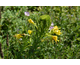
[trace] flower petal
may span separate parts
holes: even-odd
[[[24,12],[25,16],[30,16],[29,12]]]

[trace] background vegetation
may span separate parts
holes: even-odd
[[[79,14],[80,10],[80,7],[78,6],[5,6],[1,8],[1,13],[0,30],[0,42],[2,46],[1,45],[2,49],[3,55],[4,57],[2,58],[7,59],[80,59],[80,12]],[[57,25],[60,29],[62,33],[58,38],[60,40],[57,45],[54,41],[54,45],[52,42],[48,41],[41,42],[40,40],[42,39],[43,35],[44,35],[48,32],[47,29],[49,29],[49,26],[44,27],[44,24],[46,23],[41,23],[40,18],[41,15],[49,15],[51,18],[51,22],[53,22],[55,27]],[[25,36],[21,39],[23,40],[19,40],[14,37],[15,34],[21,34],[25,33],[28,34],[28,30],[33,30],[33,32],[31,36]],[[36,23],[39,29],[37,30],[33,25],[28,22],[28,18],[29,20],[30,18]],[[25,12],[29,12],[30,14],[30,16],[27,16],[23,13]],[[41,28],[45,30],[40,31]],[[51,25],[49,24],[52,24],[48,22],[47,24]]]

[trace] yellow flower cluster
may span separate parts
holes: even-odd
[[[20,34],[16,34],[13,36],[17,38],[15,39],[19,39],[24,36],[30,36],[32,32],[32,30],[28,30],[28,33],[30,34],[24,34],[26,33]],[[23,35],[23,36],[22,37],[22,35]]]
[[[54,34],[55,33],[57,35],[61,35],[61,32],[57,26],[53,26],[55,27],[50,31],[50,34]],[[57,36],[52,36],[52,40],[54,40],[57,44],[57,41],[59,41]]]
[[[56,33],[54,34],[60,35],[61,33],[61,32],[57,26],[54,26],[53,30],[52,28],[53,33]]]
[[[31,19],[27,20],[30,21],[28,22],[34,24],[33,20]]]
[[[29,36],[32,32],[32,30],[28,30]]]
[[[20,34],[16,34],[14,35],[17,39],[21,39],[19,38],[24,37]]]

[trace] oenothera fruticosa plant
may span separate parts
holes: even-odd
[[[56,26],[52,27],[50,26],[50,31],[47,33],[45,35],[41,41],[43,42],[45,39],[45,41],[48,40],[53,42],[53,39],[57,44],[57,41],[59,41],[57,36],[60,35],[61,35],[61,33],[60,29]],[[54,23],[50,24],[52,25]]]
[[[31,19],[28,20],[28,21],[31,25],[32,23],[34,27],[35,26],[35,29],[32,33],[32,30],[28,30],[28,32],[31,38],[30,39],[32,38],[33,42],[33,45],[31,46],[36,46],[35,49],[37,46],[37,42],[38,44],[44,39],[48,40],[46,39],[50,40],[48,39],[52,40],[56,41],[55,42],[59,41],[57,37],[57,35],[60,35],[61,33],[61,32],[57,26],[51,27],[50,25],[53,25],[53,23],[51,24],[51,19],[49,15],[42,15],[41,17],[40,15],[39,21],[37,23],[39,25],[36,25],[37,24]],[[51,28],[50,32],[48,32],[49,28],[50,26]],[[21,35],[19,34],[18,33],[19,37],[21,37],[23,36],[19,36]],[[30,35],[33,34],[35,35]],[[16,35],[16,37],[17,37],[17,36]],[[50,38],[48,38],[48,37],[49,37]]]
[[[53,25],[51,23],[51,19],[49,15],[44,15],[40,16],[40,17],[37,23],[35,23],[37,22],[31,19],[32,18],[28,19],[28,22],[29,24],[34,26],[36,28],[32,28],[32,30],[28,30],[28,32],[27,30],[28,34],[22,33],[24,34],[16,34],[15,37],[19,39],[25,36],[25,35],[30,37],[28,39],[32,40],[29,42],[31,42],[31,46],[29,46],[29,50],[28,54],[29,52],[28,56],[30,56],[30,54],[35,54],[36,49],[37,49],[42,42],[49,40],[53,41],[53,40],[57,43],[58,40],[59,42],[57,35],[60,35],[61,33],[58,27],[57,26],[51,27],[53,28],[49,31],[49,29],[51,26],[49,25]],[[37,25],[36,26],[36,24],[37,24]],[[55,34],[56,34],[56,35],[55,36]]]
[[[29,22],[30,23],[34,25],[35,27],[35,32],[31,33],[35,35],[32,36],[33,42],[32,46],[29,52],[30,53],[35,53],[30,51],[32,50],[35,51],[36,50],[38,46],[41,42],[42,37],[47,33],[51,23],[51,19],[49,15],[44,15],[40,16],[40,17],[37,23],[34,23],[34,21],[30,19],[28,20]],[[36,25],[37,24],[39,25]]]

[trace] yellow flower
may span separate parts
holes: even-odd
[[[19,39],[24,36],[21,36],[21,34],[15,34],[15,36],[18,40]]]
[[[55,42],[59,41],[57,38],[57,36],[52,36],[52,38]]]
[[[55,34],[60,35],[61,34],[60,30],[54,30],[54,32]]]
[[[32,19],[27,20],[30,21],[28,22],[34,24],[34,25],[38,30],[37,24],[36,26],[36,22],[35,24]]]
[[[34,24],[33,20],[31,19],[27,20],[30,21],[28,22]]]
[[[61,33],[58,27],[56,26],[54,26],[53,30],[52,28],[52,33],[56,33],[54,34],[60,35]]]
[[[31,34],[32,32],[32,30],[28,30],[28,33]]]
[[[58,27],[56,26],[54,26],[53,30],[58,30]]]
[[[41,42],[45,42],[44,41],[42,38]]]

